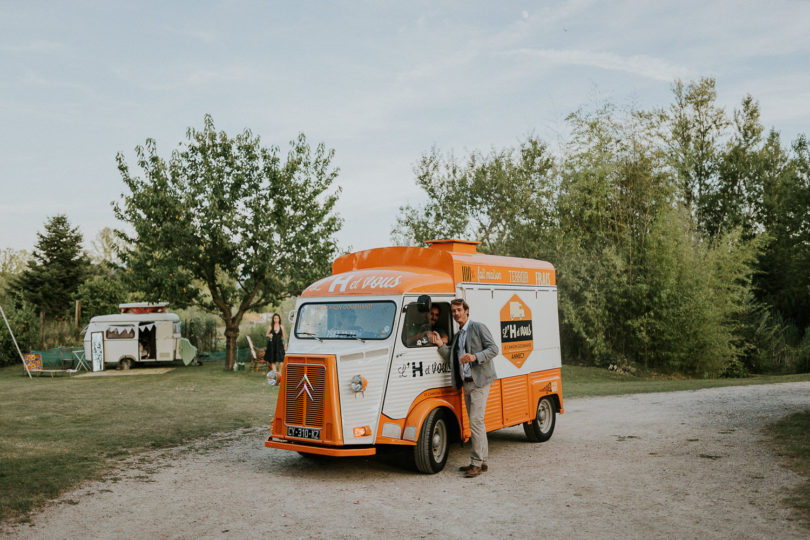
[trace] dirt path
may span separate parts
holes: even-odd
[[[781,466],[759,429],[788,413],[810,408],[810,382],[570,400],[549,443],[527,444],[520,427],[490,433],[490,470],[476,480],[463,479],[455,469],[467,461],[468,450],[454,445],[446,470],[433,476],[419,475],[399,466],[395,456],[315,462],[293,453],[263,448],[264,431],[252,430],[213,439],[165,454],[153,454],[108,479],[70,492],[32,516],[32,523],[4,530],[4,535],[22,538],[215,538],[227,537],[334,538],[573,538],[808,538],[808,530],[795,520],[782,501],[785,491],[801,479]]]

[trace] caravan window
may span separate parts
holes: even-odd
[[[106,328],[105,337],[107,339],[133,339],[135,336],[135,332],[134,327],[130,326],[111,326]]]

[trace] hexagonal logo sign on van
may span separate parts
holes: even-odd
[[[533,350],[533,332],[531,311],[528,305],[515,293],[507,302],[500,311],[500,322],[501,330],[502,354],[519,369]]]

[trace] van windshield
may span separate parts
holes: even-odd
[[[312,303],[303,304],[299,310],[295,332],[296,337],[303,339],[386,339],[391,334],[396,306],[394,302],[388,301],[368,302]]]

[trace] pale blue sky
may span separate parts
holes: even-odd
[[[334,149],[343,193],[337,209],[346,222],[338,240],[343,248],[364,249],[388,244],[399,205],[423,201],[414,184],[413,165],[431,146],[457,155],[515,144],[532,133],[554,145],[565,133],[564,117],[575,109],[602,101],[645,108],[668,106],[673,80],[717,77],[720,103],[733,109],[748,92],[760,102],[764,125],[778,129],[787,143],[810,128],[810,1],[747,1],[596,2],[584,1],[274,2],[224,1],[216,2],[0,1],[0,248],[31,249],[47,217],[64,212],[90,242],[103,226],[119,226],[109,205],[124,189],[113,158],[121,150],[134,167],[133,147],[152,136],[165,157],[183,139],[187,126],[201,127],[204,113],[212,114],[218,129],[234,134],[247,126],[266,143],[283,147],[299,132]]]

